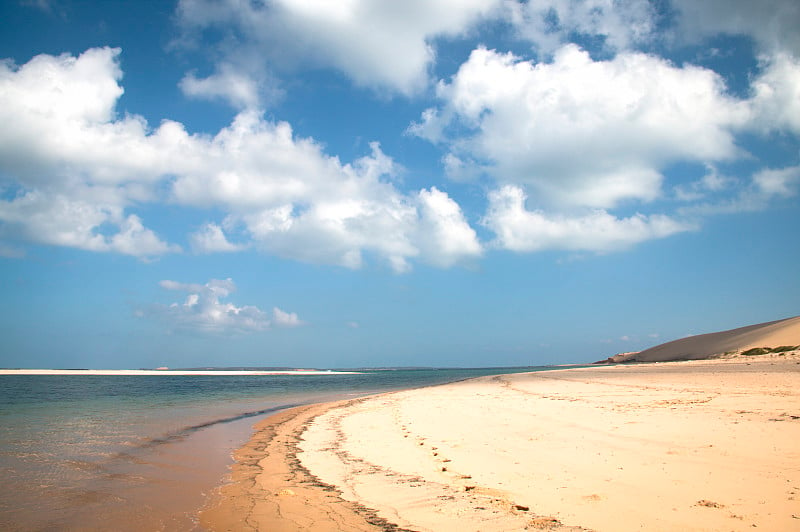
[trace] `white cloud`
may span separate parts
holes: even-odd
[[[114,251],[124,254],[145,257],[157,256],[169,252],[176,252],[181,250],[177,245],[169,245],[160,240],[154,232],[144,227],[140,219],[137,215],[131,214],[124,219],[119,225],[119,231],[108,239],[108,249]]]
[[[418,197],[421,214],[420,233],[416,240],[420,243],[420,247],[427,261],[441,267],[448,267],[465,259],[481,257],[483,250],[475,232],[468,224],[458,204],[445,193],[433,187],[429,190],[421,190]]]
[[[0,122],[15,126],[0,129],[0,238],[151,258],[181,249],[158,236],[138,207],[168,201],[176,205],[221,210],[224,223],[208,223],[187,238],[196,253],[226,252],[252,247],[287,258],[357,268],[376,256],[398,272],[408,271],[416,261],[444,268],[482,256],[483,246],[458,205],[448,194],[434,187],[403,192],[395,184],[399,166],[375,142],[364,157],[348,163],[328,154],[315,139],[297,137],[289,123],[268,121],[252,104],[257,97],[245,82],[239,93],[224,88],[225,67],[208,79],[185,81],[197,95],[230,97],[245,109],[215,135],[189,134],[181,123],[166,120],[153,129],[142,117],[117,114],[116,105],[123,92],[118,48],[89,49],[78,57],[39,55],[23,66],[0,62]],[[497,244],[522,250],[558,247],[547,234],[566,234],[567,249],[613,249],[686,229],[665,215],[615,216],[612,211],[627,202],[649,203],[663,196],[663,168],[678,161],[713,163],[741,157],[734,135],[741,130],[800,132],[800,66],[789,54],[765,56],[763,72],[753,80],[752,98],[744,100],[727,96],[721,77],[706,69],[676,65],[649,55],[625,51],[608,61],[596,61],[573,44],[560,48],[549,63],[536,63],[482,48],[475,50],[450,81],[438,84],[439,107],[429,109],[410,131],[445,147],[443,162],[448,175],[462,181],[485,175],[494,180],[493,189],[507,185],[530,197],[530,211],[524,206],[505,217],[491,198],[484,223],[497,231]],[[793,174],[757,174],[749,188],[728,208],[749,208],[797,189]],[[683,201],[697,201],[728,190],[728,185],[710,178],[686,187],[667,187]],[[594,244],[574,237],[580,229],[595,237],[591,223],[610,228]],[[513,224],[517,218],[534,222],[535,231]],[[446,27],[465,29],[469,24],[463,20]],[[214,5],[223,11],[232,7],[225,2]],[[357,1],[351,8],[366,9]]]
[[[194,252],[199,254],[223,252],[232,252],[241,251],[245,246],[234,244],[228,241],[222,229],[219,225],[212,223],[207,223],[199,230],[190,236],[191,245]]]
[[[385,258],[392,269],[401,274],[411,268],[410,259],[416,259],[440,267],[448,267],[481,255],[482,249],[475,232],[468,224],[458,204],[445,193],[434,188],[420,191],[415,197],[402,196],[386,184],[368,179],[362,192],[355,186],[347,186],[348,195],[337,194],[319,198],[315,203],[303,206],[286,205],[242,215],[241,220],[259,246],[279,255],[309,262],[332,262],[348,268],[360,268],[363,263],[363,252],[375,253]]]
[[[263,120],[257,111],[245,111],[238,114],[231,125],[223,129],[211,140],[193,139],[195,145],[189,160],[191,167],[177,176],[173,188],[175,199],[181,203],[202,206],[219,204],[242,210],[275,207],[296,201],[306,201],[311,194],[340,196],[356,190],[362,185],[377,184],[379,176],[391,171],[391,160],[375,147],[372,156],[367,156],[355,165],[342,165],[337,158],[326,156],[319,145],[311,139],[295,139],[291,126],[287,122],[272,123]],[[370,163],[379,166],[367,168]]]
[[[691,66],[677,67],[664,60],[646,54],[625,52],[608,61],[597,61],[573,44],[559,49],[551,63],[535,63],[482,48],[476,49],[449,83],[439,83],[438,94],[443,103],[439,110],[425,113],[421,122],[412,126],[411,132],[432,138],[442,135],[453,156],[460,161],[460,171],[468,160],[499,182],[529,186],[536,193],[536,200],[550,205],[610,208],[625,200],[651,201],[661,195],[662,167],[677,160],[701,161],[730,159],[738,155],[732,130],[743,125],[750,117],[748,106],[727,96],[721,79],[713,71]],[[448,131],[458,131],[456,136],[448,138]]]
[[[452,153],[448,153],[442,158],[445,174],[449,179],[455,181],[468,182],[473,181],[478,178],[481,174],[480,166],[473,160],[464,160]]]
[[[186,30],[230,30],[238,49],[260,49],[267,61],[286,66],[297,62],[339,69],[358,85],[387,88],[409,95],[424,87],[435,58],[434,39],[466,32],[480,22],[509,22],[519,38],[529,41],[547,62],[535,63],[483,49],[476,50],[449,83],[440,82],[437,91],[443,105],[426,110],[409,132],[448,148],[442,159],[445,174],[454,181],[469,181],[483,175],[531,193],[542,226],[580,228],[591,221],[619,228],[633,240],[677,230],[666,215],[617,218],[608,212],[624,204],[653,202],[664,196],[664,169],[676,162],[697,162],[708,165],[743,157],[735,138],[740,130],[800,131],[798,64],[791,54],[800,50],[798,3],[790,0],[769,0],[766,7],[746,0],[675,1],[664,7],[645,0],[559,0],[452,3],[444,1],[379,5],[360,0],[332,3],[312,0],[264,4],[233,1],[183,0],[177,12]],[[327,259],[351,267],[361,266],[364,250],[383,255],[398,272],[408,270],[411,257],[446,266],[452,257],[478,256],[481,248],[467,224],[455,253],[441,253],[432,239],[408,236],[425,225],[427,202],[389,192],[377,205],[373,196],[308,204],[287,197],[285,202],[238,215],[260,245],[280,255],[314,261]],[[632,50],[663,39],[671,13],[680,42],[699,43],[703,38],[721,33],[751,36],[764,54],[762,74],[752,83],[753,98],[743,101],[729,96],[721,75],[692,65],[677,66],[666,60]],[[710,173],[694,184],[666,186],[683,202],[712,201],[737,183]],[[578,36],[603,43],[603,53],[618,53],[609,61],[596,61],[575,45],[563,45]],[[763,205],[765,194],[754,184],[726,208]],[[364,229],[363,220],[374,222],[394,238],[384,243]],[[223,176],[237,198],[242,176]],[[599,249],[613,244],[601,238]],[[306,247],[293,246],[291,241],[306,242]]]
[[[108,245],[106,237],[93,231],[109,219],[116,219],[120,216],[118,209],[105,207],[86,202],[73,201],[63,196],[50,196],[37,191],[33,191],[13,200],[0,202],[0,217],[6,230],[10,227],[24,237],[35,242],[73,247],[96,251],[104,250]]]
[[[113,108],[123,91],[117,82],[122,75],[117,62],[118,48],[89,49],[78,57],[39,55],[20,68],[8,62],[0,62],[0,123],[15,125],[0,129],[0,172],[12,177],[18,192],[13,198],[0,201],[0,220],[3,232],[20,234],[32,241],[98,251],[114,251],[141,257],[148,257],[179,250],[177,246],[165,243],[151,230],[144,227],[139,216],[124,213],[129,206],[152,197],[152,186],[167,168],[167,162],[187,136],[179,125],[167,121],[150,135],[142,118],[127,116],[118,119]]]
[[[275,306],[273,309],[273,319],[276,326],[285,327],[297,327],[305,324],[299,319],[297,314],[293,313],[285,312]]]
[[[537,50],[546,55],[550,54],[577,34],[593,37],[598,36],[603,38],[604,45],[611,50],[626,49],[652,40],[656,23],[656,14],[652,3],[647,0],[630,0],[623,2],[604,0],[540,0],[528,2],[512,1],[506,2],[507,16],[520,37],[531,42]]]
[[[194,72],[186,74],[178,84],[185,95],[196,98],[211,99],[220,99],[228,103],[235,108],[241,109],[257,107],[260,105],[260,90],[257,82],[248,75],[239,71],[230,64],[224,63],[218,66],[217,72],[205,78],[197,78]]]
[[[271,322],[267,313],[254,306],[246,306],[238,307],[231,303],[220,301],[226,298],[236,290],[235,283],[229,278],[223,280],[213,279],[204,285],[182,283],[169,280],[160,281],[160,286],[166,290],[188,292],[187,298],[181,303],[173,303],[169,305],[156,305],[145,314],[166,320],[173,328],[203,331],[211,333],[248,333],[266,330],[273,325],[284,327],[294,327],[304,324],[295,313],[288,313],[273,307],[273,321]]]
[[[165,243],[153,232],[143,226],[139,217],[132,214],[125,217],[120,207],[113,203],[92,202],[69,197],[65,195],[33,190],[10,201],[0,201],[0,236],[20,236],[30,241],[45,244],[72,247],[92,251],[121,253],[147,259],[167,253],[181,251],[178,246]],[[99,232],[105,227],[114,228],[117,232],[110,234]],[[87,199],[91,196],[87,191]]]
[[[800,187],[800,165],[781,168],[763,168],[757,171],[746,181],[736,187],[730,187],[730,195],[698,203],[694,203],[678,210],[682,215],[695,217],[702,216],[760,211],[766,209],[774,202],[796,196]]]
[[[754,118],[754,125],[764,131],[777,130],[789,131],[795,134],[800,134],[800,59],[785,53],[778,53],[771,56],[762,58],[763,72],[756,78],[752,84],[753,97],[751,101]]]
[[[308,262],[334,263],[351,269],[363,266],[364,253],[373,253],[383,258],[397,273],[410,270],[410,259],[417,258],[435,265],[448,266],[476,254],[477,240],[454,202],[450,201],[457,211],[440,215],[429,202],[419,200],[427,195],[403,195],[388,181],[395,173],[395,163],[382,152],[377,142],[371,145],[372,153],[350,164],[341,164],[338,159],[325,156],[318,145],[310,139],[295,139],[289,124],[266,124],[253,113],[241,113],[230,127],[220,132],[210,143],[205,164],[194,172],[177,177],[174,184],[175,197],[180,203],[200,206],[223,205],[230,210],[232,220],[239,223],[258,248],[280,256]],[[444,246],[431,244],[432,238],[455,237]],[[446,194],[436,191],[442,207],[449,199]],[[195,241],[202,248],[210,236],[206,228],[205,242]],[[444,233],[438,237],[431,236],[431,228]]]
[[[206,150],[204,164],[194,171],[176,177],[173,189],[177,202],[199,206],[221,205],[230,210],[231,220],[240,224],[259,248],[284,257],[311,262],[332,263],[358,269],[363,263],[363,251],[372,252],[386,258],[398,272],[408,269],[407,259],[419,254],[410,239],[419,219],[411,200],[383,180],[394,173],[394,162],[382,152],[376,142],[372,146],[372,153],[350,164],[341,164],[337,158],[327,157],[312,139],[295,139],[288,123],[273,124],[262,121],[255,112],[246,112],[239,115],[231,126],[212,139]]]
[[[800,34],[796,31],[800,24],[800,5],[794,0],[764,0],[756,3],[751,0],[673,0],[660,6],[648,0],[545,0],[529,1],[507,0],[504,4],[506,17],[521,38],[530,41],[538,52],[548,55],[577,35],[592,38],[600,38],[608,51],[624,50],[649,44],[662,38],[666,31],[662,26],[667,20],[664,16],[674,17],[673,24],[667,31],[676,35],[681,43],[697,44],[706,38],[722,34],[751,36],[762,51],[788,51],[796,55],[800,54]]]
[[[716,194],[736,185],[736,180],[727,176],[720,174],[714,165],[708,164],[706,166],[707,172],[699,179],[690,183],[677,185],[674,190],[676,199],[687,202],[698,201],[706,197],[711,194]]]
[[[254,60],[267,61],[276,68],[294,68],[298,63],[338,69],[360,86],[387,88],[405,94],[417,92],[427,84],[429,69],[436,57],[432,42],[435,37],[458,35],[500,6],[500,0],[431,0],[424,2],[375,2],[368,0],[354,0],[331,2],[324,0],[279,0],[267,3],[243,2],[236,0],[181,0],[177,10],[178,20],[188,34],[213,28],[227,36],[220,44],[226,57],[233,57],[246,51]]]
[[[39,56],[20,68],[6,63],[0,65],[0,122],[16,124],[14,128],[0,128],[0,171],[6,188],[18,191],[11,199],[0,199],[0,237],[21,236],[26,240],[96,251],[118,252],[148,258],[179,250],[178,246],[162,241],[134,210],[140,205],[169,201],[176,205],[223,210],[226,230],[212,222],[188,237],[195,253],[235,251],[249,245],[287,258],[357,268],[363,264],[365,255],[375,255],[399,272],[410,270],[412,259],[446,267],[476,254],[479,245],[457,206],[445,193],[436,191],[435,198],[413,191],[404,194],[392,184],[398,165],[373,142],[370,153],[348,164],[328,155],[314,139],[296,137],[288,123],[266,121],[257,109],[246,109],[214,136],[188,134],[182,124],[166,120],[153,131],[140,116],[116,116],[115,105],[122,92],[117,49],[92,49],[79,56]],[[453,239],[439,246],[441,238]]]
[[[786,198],[796,196],[800,183],[800,166],[794,166],[781,169],[762,169],[753,176],[753,181],[759,193],[768,197],[774,197],[774,196]]]
[[[531,252],[554,249],[562,250],[603,252],[621,250],[641,242],[694,229],[690,224],[678,222],[665,215],[646,216],[639,214],[621,220],[603,210],[594,210],[581,216],[551,215],[539,210],[528,211],[525,204],[527,198],[519,187],[507,185],[489,194],[489,207],[483,223],[497,235],[495,245],[500,248],[520,252]]]
[[[715,164],[749,157],[736,143],[741,132],[797,132],[800,100],[800,69],[796,60],[785,53],[763,58],[763,70],[752,82],[752,97],[743,99],[730,96],[721,77],[711,70],[689,65],[677,66],[662,58],[624,50],[609,60],[596,60],[572,43],[557,50],[551,61],[538,63],[478,47],[450,80],[440,82],[436,89],[441,105],[427,110],[407,131],[448,149],[443,161],[446,174],[459,181],[485,175],[494,180],[498,189],[491,193],[483,225],[496,233],[494,246],[524,252],[552,249],[603,251],[622,249],[643,241],[697,228],[698,216],[763,209],[774,199],[793,194],[798,186],[792,169],[757,171],[751,183],[717,174]],[[665,197],[665,187],[678,200],[692,204],[679,208],[675,214],[642,214],[619,216],[612,211],[634,204],[666,206],[655,202]],[[665,169],[680,162],[706,164],[710,171],[697,182],[665,186]]]
[[[333,263],[349,268],[360,268],[363,264],[363,252],[375,253],[385,259],[396,272],[405,272],[411,267],[407,260],[416,256],[420,253],[410,238],[418,223],[416,210],[406,197],[387,187],[383,191],[384,196],[373,197],[365,196],[322,198],[312,204],[298,207],[287,205],[271,210],[263,210],[256,213],[243,215],[242,220],[258,246],[277,255],[307,262]]]
[[[223,56],[222,63],[247,64],[252,71],[262,71],[268,63],[270,68],[290,69],[302,64],[338,69],[359,86],[388,88],[404,94],[413,94],[427,85],[428,73],[436,60],[435,39],[443,37],[462,35],[481,24],[509,24],[518,39],[530,42],[544,59],[577,37],[584,37],[602,44],[606,52],[624,51],[648,46],[672,33],[678,36],[679,42],[699,43],[702,39],[722,33],[752,37],[762,51],[773,52],[783,50],[800,56],[800,8],[795,0],[766,0],[762,2],[747,0],[675,0],[663,5],[646,0],[433,0],[426,2],[373,2],[369,0],[330,2],[323,0],[277,0],[273,2],[242,2],[238,0],[180,0],[175,16],[186,33],[184,43],[203,32],[219,36],[215,52]]]

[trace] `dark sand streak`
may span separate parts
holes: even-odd
[[[316,532],[363,531],[410,532],[378,516],[373,510],[341,498],[336,488],[322,482],[302,466],[297,456],[302,432],[313,419],[330,408],[345,403],[340,402],[297,407],[277,413],[258,424],[253,438],[235,454],[236,463],[233,467],[231,483],[224,485],[215,501],[200,514],[201,526],[212,531],[239,531],[268,530],[278,532],[304,530]]]
[[[300,404],[288,404],[255,411],[246,412],[233,416],[222,418],[199,424],[186,427],[161,437],[153,438],[147,440],[135,446],[137,448],[151,448],[159,445],[182,440],[194,433],[198,431],[215,425],[229,423],[252,417],[269,414],[300,406]]]

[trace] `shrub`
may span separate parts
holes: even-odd
[[[772,351],[774,353],[782,353],[795,350],[800,349],[800,346],[778,346],[780,347],[773,348]]]
[[[762,347],[756,347],[758,348],[753,348],[740,353],[744,356],[754,356],[763,355],[771,352],[770,348]]]

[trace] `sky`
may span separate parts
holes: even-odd
[[[117,2],[54,0],[6,0],[0,11],[0,367],[105,368],[232,366],[346,367],[539,365],[589,362],[687,336],[800,315],[800,5],[794,0],[411,0],[397,3],[372,0],[200,0]]]

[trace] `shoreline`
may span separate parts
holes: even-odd
[[[459,530],[560,530],[709,529],[785,528],[800,525],[800,458],[795,442],[800,439],[800,357],[794,355],[565,369],[539,373],[483,377],[462,382],[299,408],[277,414],[259,423],[252,439],[236,453],[230,483],[222,486],[213,504],[201,512],[201,525],[210,530]]]
[[[204,529],[245,531],[268,530],[277,532],[302,530],[403,531],[364,506],[346,501],[337,495],[335,487],[322,482],[303,466],[297,456],[301,435],[315,418],[331,409],[361,401],[361,398],[293,407],[270,416],[255,425],[253,438],[235,452],[229,481],[221,486],[199,514],[199,523]]]

